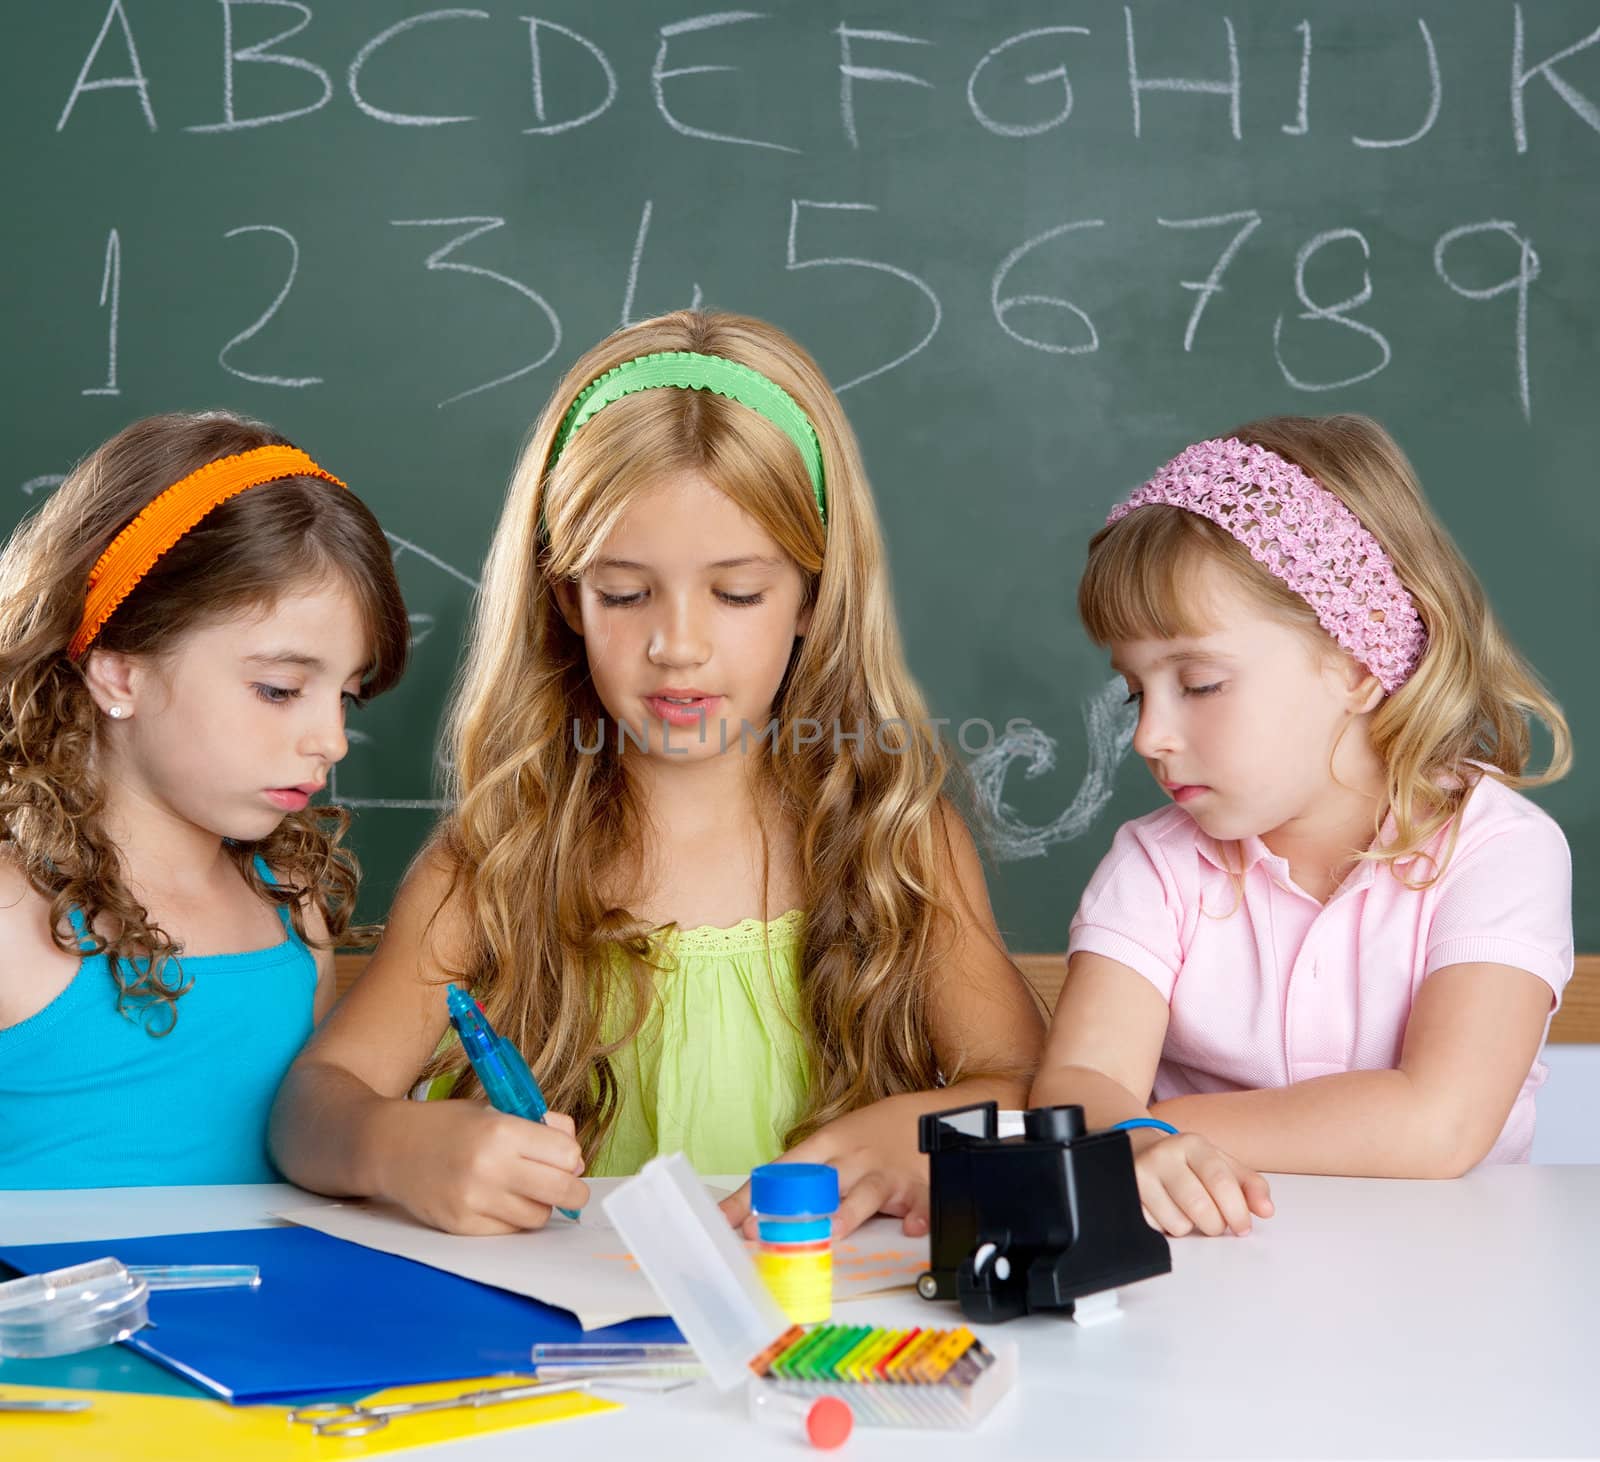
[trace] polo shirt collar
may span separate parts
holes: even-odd
[[[1222,872],[1243,877],[1264,860],[1286,883],[1290,877],[1287,862],[1268,847],[1259,836],[1252,835],[1244,839],[1223,844],[1197,828],[1199,851],[1204,858]],[[1371,885],[1381,865],[1373,860],[1362,860],[1355,865],[1334,894]],[[1396,832],[1395,820],[1391,812],[1386,818],[1378,841],[1385,842],[1392,840]],[[1405,866],[1411,859],[1400,859],[1396,867]]]

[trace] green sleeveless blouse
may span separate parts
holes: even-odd
[[[610,1132],[586,1169],[586,1176],[628,1176],[657,1154],[682,1151],[702,1175],[740,1175],[781,1155],[784,1136],[806,1103],[810,1074],[798,1015],[805,911],[792,910],[771,921],[749,919],[727,929],[707,926],[656,935],[655,950],[659,964],[651,1007],[637,1035],[609,1057],[619,1085],[619,1111]],[[455,1078],[442,1076],[420,1086],[415,1094],[425,1099],[447,1098]],[[626,1029],[621,1011],[612,1011],[601,1029],[606,1043],[620,1038]]]
[[[749,919],[727,929],[706,926],[657,936],[662,968],[655,978],[655,999],[637,1036],[610,1057],[620,1088],[620,1109],[612,1129],[587,1170],[593,1176],[630,1175],[656,1154],[683,1151],[701,1174],[742,1174],[781,1155],[783,1135],[798,1116],[808,1095],[809,1071],[797,1013],[805,913],[795,909],[772,921]],[[608,1041],[623,1033],[620,1022],[607,1031]]]

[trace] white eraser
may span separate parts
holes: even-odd
[[[1086,1327],[1101,1324],[1120,1317],[1121,1313],[1118,1292],[1114,1289],[1078,1298],[1074,1303],[1072,1320],[1080,1326]]]

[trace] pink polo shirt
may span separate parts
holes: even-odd
[[[1426,976],[1443,967],[1468,962],[1495,962],[1530,972],[1551,985],[1553,1013],[1573,966],[1570,853],[1557,823],[1525,797],[1485,775],[1470,793],[1460,816],[1460,837],[1442,876],[1428,889],[1407,889],[1385,866],[1363,861],[1323,905],[1293,883],[1287,863],[1256,838],[1223,849],[1175,804],[1122,826],[1086,889],[1070,930],[1069,954],[1088,950],[1119,962],[1147,978],[1170,1004],[1169,1024],[1151,1098],[1277,1087],[1339,1071],[1397,1068],[1413,999]],[[1486,1163],[1527,1161],[1534,1131],[1534,1099],[1548,1069],[1536,1059]],[[1243,854],[1242,896],[1224,856],[1237,868]],[[1429,848],[1440,855],[1449,837],[1446,828]]]

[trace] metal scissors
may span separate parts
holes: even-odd
[[[291,1410],[289,1422],[311,1426],[314,1436],[361,1437],[383,1429],[394,1418],[455,1409],[472,1409],[543,1396],[586,1390],[593,1384],[590,1379],[553,1382],[529,1382],[511,1386],[483,1389],[435,1399],[370,1405],[332,1401],[314,1403]]]
[[[25,1399],[0,1396],[0,1412],[17,1413],[63,1414],[81,1412],[92,1408],[93,1402],[87,1398],[57,1398]]]

